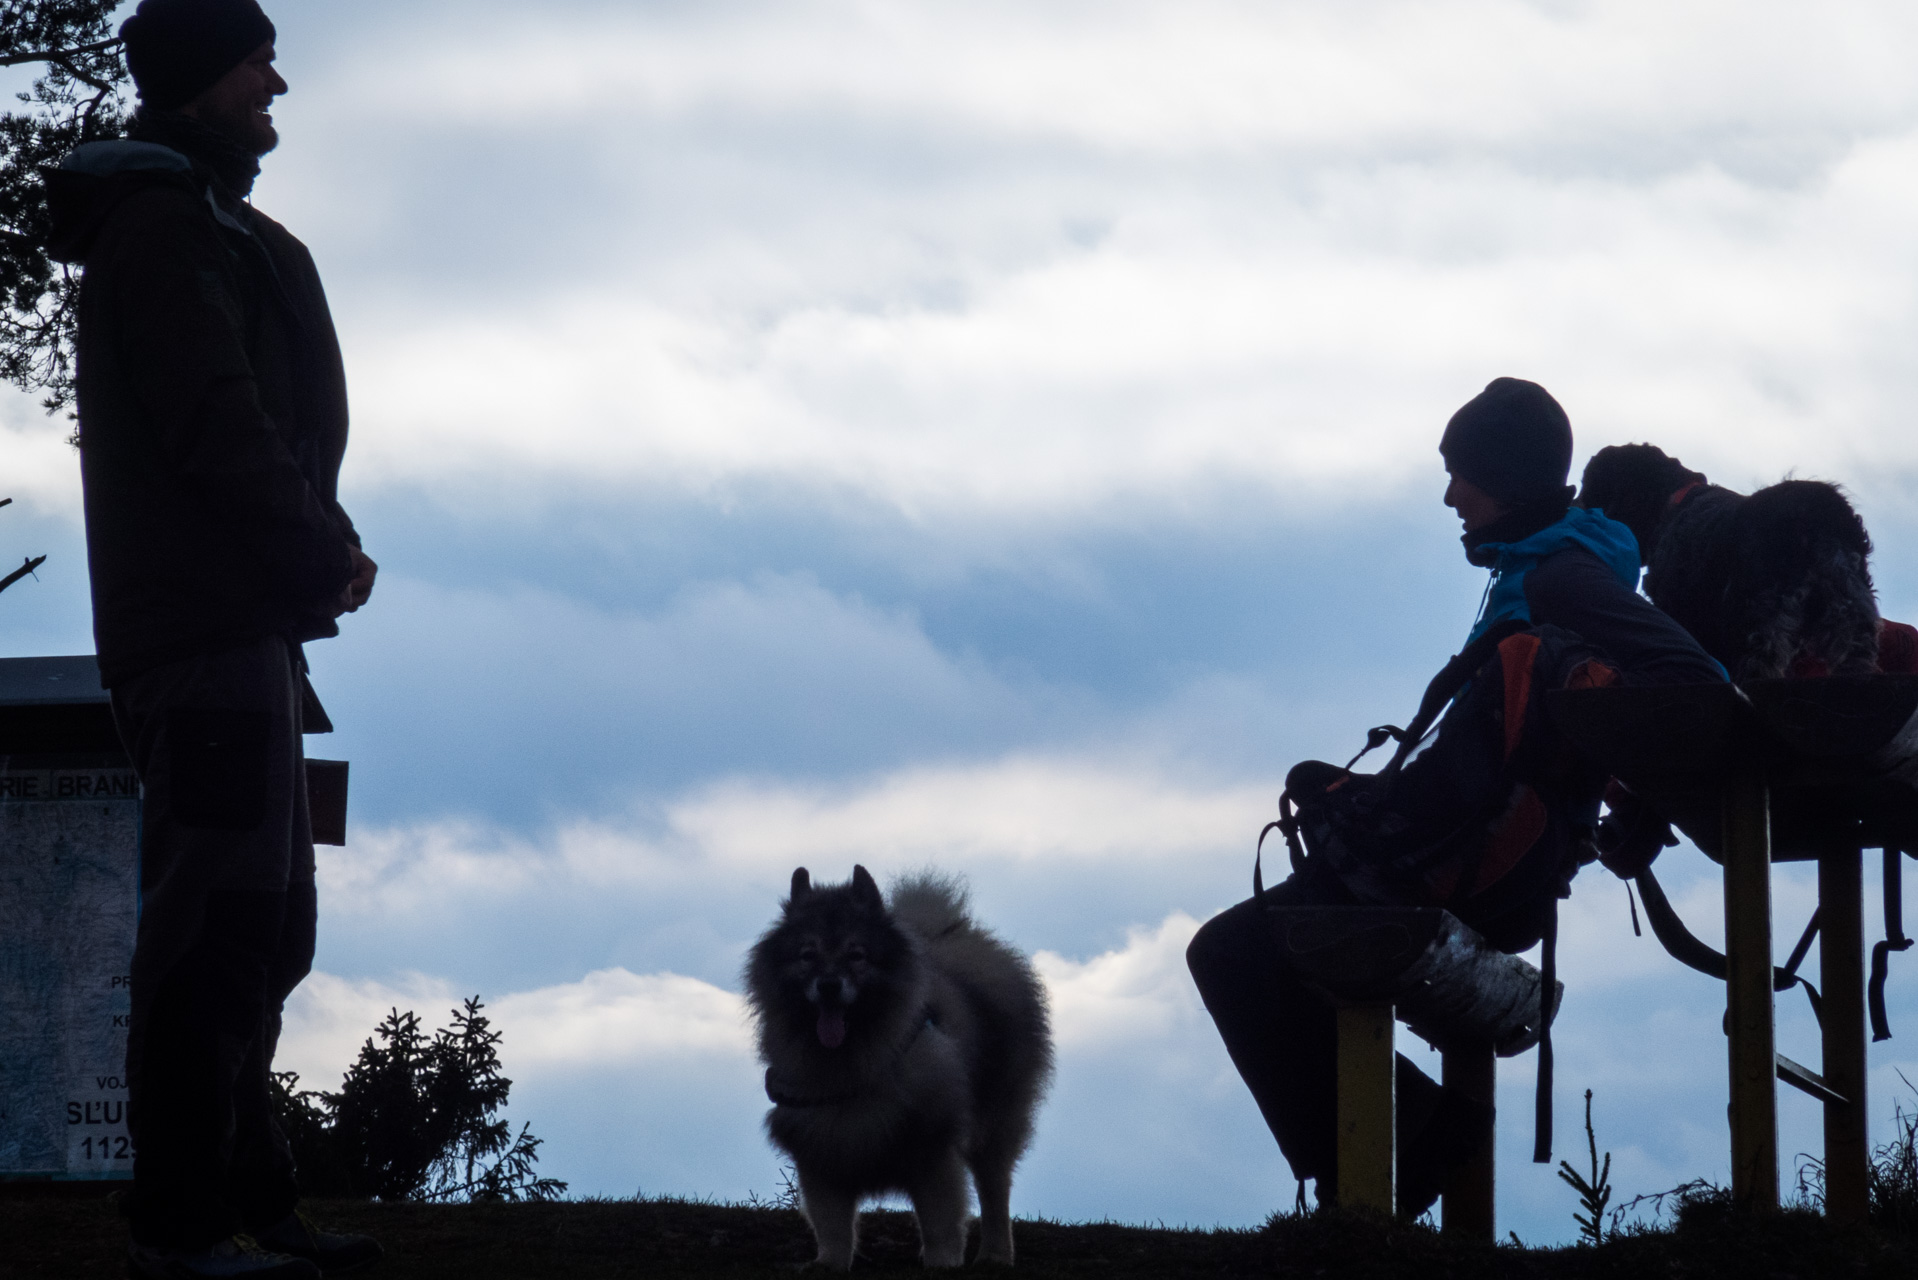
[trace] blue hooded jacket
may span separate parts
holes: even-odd
[[[1510,619],[1533,622],[1525,590],[1525,575],[1543,559],[1564,550],[1582,546],[1613,572],[1626,591],[1636,592],[1640,573],[1640,552],[1634,535],[1628,527],[1597,511],[1572,506],[1562,519],[1516,542],[1483,544],[1482,550],[1496,553],[1492,574],[1478,619],[1467,638],[1468,645],[1497,623]]]

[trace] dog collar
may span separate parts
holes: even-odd
[[[1708,482],[1701,480],[1696,480],[1688,483],[1674,492],[1668,501],[1668,509],[1676,509],[1696,490],[1704,486]]]

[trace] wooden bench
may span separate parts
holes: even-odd
[[[1896,899],[1900,850],[1918,849],[1918,676],[1866,676],[1696,686],[1558,691],[1547,702],[1559,728],[1598,764],[1650,801],[1723,868],[1733,1195],[1740,1203],[1776,1208],[1779,1194],[1775,1083],[1782,1078],[1823,1103],[1826,1210],[1837,1221],[1863,1222],[1869,1204],[1861,851],[1869,846],[1886,850],[1888,899]],[[1814,1073],[1776,1052],[1769,864],[1814,859],[1819,863],[1819,907],[1786,968],[1794,972],[1816,934],[1820,949],[1822,1070]],[[1654,877],[1641,882],[1649,902],[1667,913]],[[1674,955],[1674,919],[1653,919]],[[1710,973],[1710,962],[1686,959]]]
[[[1280,953],[1298,976],[1336,1007],[1338,1030],[1337,1111],[1338,1198],[1342,1205],[1369,1207],[1389,1215],[1396,1211],[1395,1020],[1441,1051],[1444,1085],[1486,1105],[1488,1118],[1478,1157],[1459,1171],[1443,1195],[1443,1231],[1489,1241],[1494,1237],[1494,1162],[1492,1122],[1497,1057],[1510,1057],[1534,1046],[1540,1037],[1540,973],[1524,960],[1499,952],[1446,911],[1430,908],[1272,906],[1267,909]],[[1554,992],[1553,1009],[1562,995],[1562,984]]]

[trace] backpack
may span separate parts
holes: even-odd
[[[1529,949],[1549,931],[1549,918],[1584,858],[1606,779],[1568,748],[1547,719],[1543,695],[1551,689],[1608,686],[1620,676],[1596,649],[1564,629],[1512,621],[1492,628],[1449,662],[1430,685],[1409,727],[1383,726],[1369,732],[1365,748],[1343,767],[1306,760],[1288,772],[1277,827],[1287,839],[1295,871],[1315,862],[1332,873],[1363,905],[1442,906],[1507,954]],[[1376,775],[1352,772],[1358,760],[1389,739],[1400,744],[1390,763]],[[1414,756],[1445,708],[1431,744]],[[1262,891],[1262,873],[1255,862],[1255,891]]]

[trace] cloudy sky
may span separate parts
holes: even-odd
[[[1918,385],[1909,356],[1918,338],[1918,15],[1909,6],[1469,0],[1255,3],[745,1],[271,4],[290,93],[256,202],[308,242],[324,272],[349,363],[356,428],[342,495],[384,570],[373,605],[310,657],[340,733],[309,748],[354,762],[350,845],[323,853],[319,969],[294,1000],[284,1060],[327,1087],[389,1004],[432,1014],[480,992],[503,1027],[514,1114],[547,1140],[542,1168],[582,1192],[740,1196],[777,1190],[736,974],[796,864],[826,877],[936,865],[968,876],[981,918],[1035,956],[1052,994],[1061,1070],[1014,1198],[1021,1214],[1246,1225],[1293,1201],[1293,1184],[1189,987],[1181,951],[1198,922],[1248,893],[1252,842],[1294,760],[1350,755],[1368,725],[1402,719],[1470,622],[1484,581],[1460,557],[1434,444],[1445,417],[1495,375],[1537,378],[1568,406],[1580,448],[1649,439],[1738,488],[1796,473],[1844,480],[1873,528],[1884,611],[1918,621]],[[1622,886],[1588,872],[1567,911],[1559,1059],[1560,1153],[1572,1156],[1586,1087],[1621,1198],[1727,1172],[1720,989],[1632,935]],[[90,651],[76,463],[60,423],[14,394],[0,400],[1,550],[52,558],[6,598],[0,653]],[[1572,1193],[1529,1158],[1530,1057],[1502,1064],[1501,1226],[1539,1243],[1571,1236]],[[1893,972],[1894,1041],[1871,1049],[1877,1132],[1918,1067],[1918,961]],[[1667,886],[1701,936],[1722,937],[1711,865],[1687,847],[1664,863]],[[1781,951],[1810,912],[1812,877],[1779,871]],[[1785,1095],[1782,1150],[1818,1150],[1816,1106]],[[1781,996],[1781,1049],[1817,1061],[1810,1017]]]

